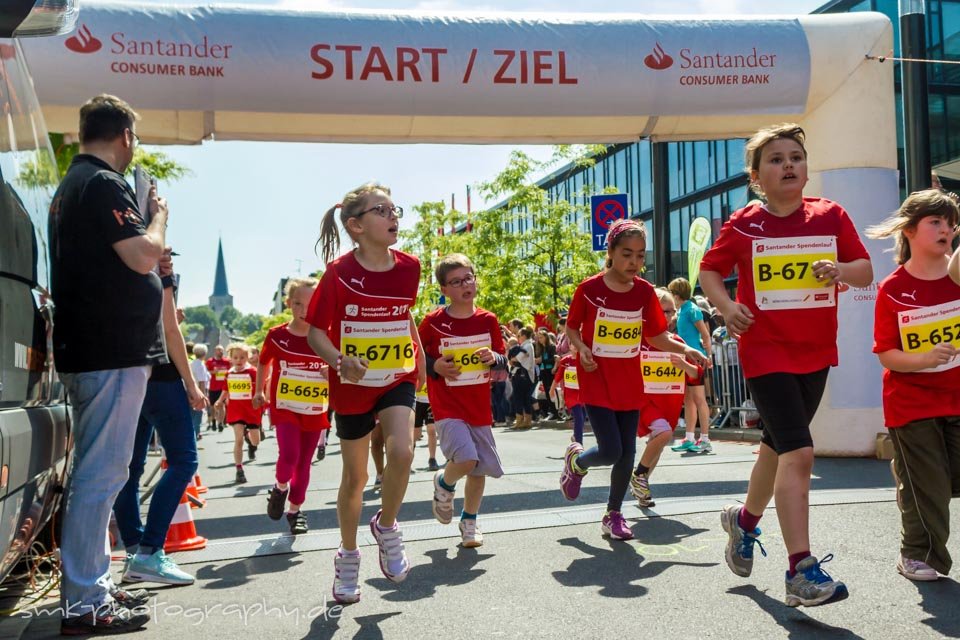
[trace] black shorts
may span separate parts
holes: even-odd
[[[244,421],[234,421],[227,423],[231,426],[239,425],[243,425],[245,431],[261,429],[261,425],[258,423],[251,423]]]
[[[816,412],[825,388],[829,367],[821,370],[804,374],[774,373],[747,379],[746,383],[759,413],[764,426],[761,442],[772,448],[779,455],[813,445],[809,427]]]
[[[379,398],[370,412],[359,414],[343,414],[337,413],[335,419],[337,437],[342,440],[355,440],[360,439],[370,434],[376,426],[376,414],[385,409],[395,406],[401,406],[413,409],[415,401],[415,385],[410,382],[403,382],[388,390]]]
[[[218,401],[221,396],[223,392],[222,390],[208,390],[208,397],[210,404],[210,409],[212,410],[214,404]]]
[[[416,429],[421,429],[424,425],[431,424],[434,422],[430,404],[417,401],[415,404],[415,421],[414,425]]]

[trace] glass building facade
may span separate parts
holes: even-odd
[[[668,219],[669,247],[658,247],[653,198],[653,145],[647,140],[612,146],[590,168],[571,164],[542,179],[538,184],[553,197],[584,205],[589,204],[584,186],[592,186],[596,193],[610,187],[630,195],[631,214],[644,220],[648,231],[647,270],[644,278],[662,285],[675,277],[688,275],[687,248],[689,225],[696,216],[710,219],[714,238],[729,215],[746,204],[750,198],[744,166],[744,139],[725,140],[666,143],[669,196]],[[945,188],[960,190],[960,65],[928,64],[931,160]],[[927,58],[939,60],[960,60],[960,0],[927,0]],[[898,0],[834,0],[814,13],[831,13],[857,11],[877,11],[886,14],[894,24],[895,57],[899,55]],[[899,64],[894,64],[899,156],[902,181],[903,169],[903,135],[900,73]],[[656,256],[668,251],[669,273],[657,274]],[[591,220],[585,214],[570,220],[589,233]],[[514,231],[525,231],[533,222],[521,216],[514,224]]]

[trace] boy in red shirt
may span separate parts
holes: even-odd
[[[490,370],[507,368],[505,349],[498,321],[494,314],[479,308],[474,304],[477,288],[473,265],[465,255],[451,254],[441,259],[435,270],[435,276],[450,304],[427,315],[419,325],[419,333],[426,357],[428,393],[441,449],[447,460],[445,467],[434,475],[433,514],[442,525],[451,522],[456,482],[466,476],[464,504],[459,525],[463,547],[478,547],[484,542],[476,520],[482,499],[486,477],[501,477],[503,472],[492,431],[492,422]]]
[[[210,412],[208,416],[208,429],[222,432],[224,424],[224,416],[222,408],[218,401],[226,387],[226,375],[231,365],[230,360],[224,357],[224,348],[219,344],[214,349],[214,355],[206,360],[205,365],[210,374],[209,391]]]
[[[249,353],[247,345],[239,343],[232,343],[226,348],[232,364],[225,377],[226,390],[217,402],[220,410],[226,409],[225,422],[233,428],[235,437],[234,448],[234,460],[236,467],[236,483],[247,483],[242,463],[242,458],[245,432],[253,448],[259,444],[259,432],[261,411],[252,405],[253,393],[257,370],[248,363]]]

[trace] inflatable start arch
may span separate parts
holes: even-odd
[[[880,13],[856,13],[774,18],[650,19],[632,15],[574,15],[293,12],[254,8],[163,7],[93,4],[83,6],[77,31],[69,36],[22,41],[50,130],[76,135],[78,106],[95,92],[117,93],[131,102],[145,116],[137,131],[147,143],[194,144],[206,139],[233,140],[378,142],[523,143],[699,140],[747,136],[762,125],[788,120],[799,122],[807,132],[811,166],[808,195],[822,195],[844,204],[861,230],[898,207],[896,131],[892,67],[867,60],[866,54],[885,55],[892,47],[892,24]],[[873,452],[875,433],[882,430],[880,368],[871,352],[874,290],[850,291],[840,295],[840,368],[834,372],[813,428],[816,449],[824,455],[864,455]],[[893,266],[877,244],[869,244],[879,281]]]

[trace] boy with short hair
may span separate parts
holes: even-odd
[[[440,260],[435,270],[435,276],[449,305],[429,313],[418,327],[426,357],[428,391],[441,449],[447,460],[445,467],[434,475],[433,513],[439,522],[446,524],[452,520],[456,482],[466,476],[464,503],[459,526],[464,547],[478,547],[484,542],[476,520],[483,495],[486,477],[500,477],[503,472],[492,432],[492,423],[490,370],[506,368],[505,349],[498,321],[494,314],[475,306],[477,288],[473,265],[463,254],[450,254]]]

